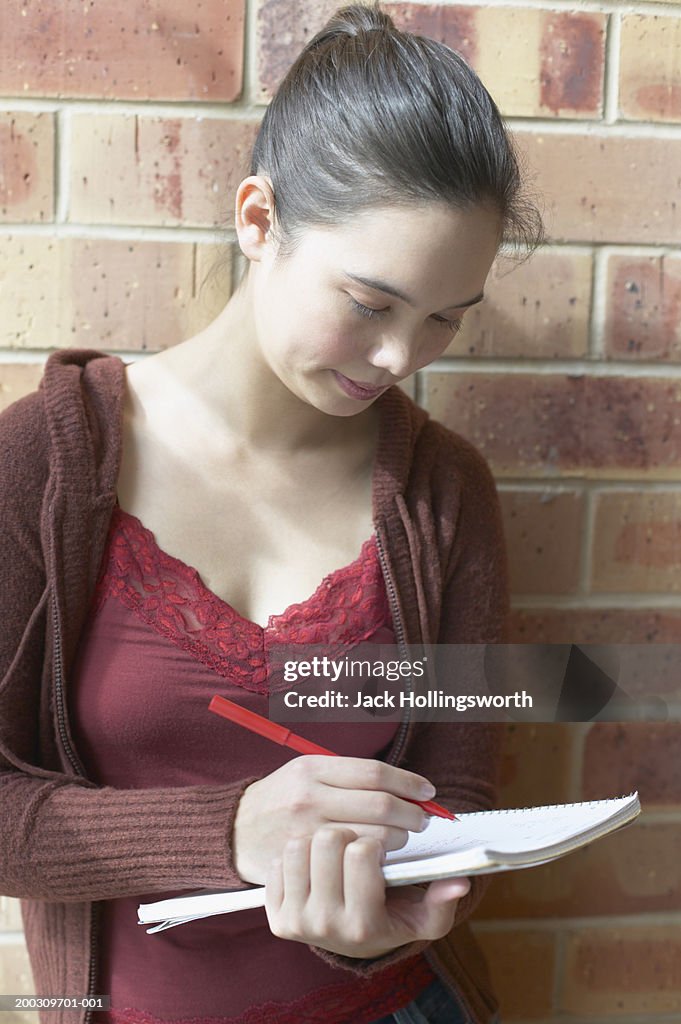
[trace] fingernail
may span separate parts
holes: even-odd
[[[435,796],[436,790],[434,786],[430,783],[426,783],[422,785],[420,792],[423,799],[430,799]]]

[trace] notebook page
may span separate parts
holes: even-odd
[[[462,813],[455,822],[433,816],[423,833],[410,833],[408,843],[399,850],[389,851],[386,856],[386,863],[404,862],[449,853],[456,853],[477,848],[516,853],[541,849],[580,835],[605,821],[631,803],[631,796],[618,799],[487,812]]]

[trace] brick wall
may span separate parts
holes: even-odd
[[[474,311],[447,354],[414,382],[416,396],[434,415],[478,444],[495,471],[504,511],[514,591],[513,638],[519,641],[665,643],[681,639],[681,5],[610,0],[500,0],[486,4],[384,4],[400,26],[444,40],[471,60],[509,118],[545,199],[550,244],[529,263],[510,272],[501,262],[492,274],[485,306]],[[0,10],[0,328],[0,403],[6,405],[37,386],[45,357],[56,347],[86,346],[136,359],[187,338],[215,317],[240,267],[232,231],[215,231],[231,221],[234,189],[244,175],[256,126],[279,79],[306,40],[338,5],[324,0],[209,0],[189,7],[181,0],[147,0],[111,7],[88,0],[8,0]],[[638,787],[645,811],[635,826],[552,865],[496,877],[477,915],[476,929],[489,957],[507,1021],[645,1023],[681,1020],[681,731],[675,723],[509,725],[504,767],[503,806],[610,796]],[[0,899],[0,991],[32,991],[16,900]],[[221,272],[200,287],[216,257],[224,257]]]

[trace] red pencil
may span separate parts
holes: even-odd
[[[291,748],[300,753],[339,756],[334,752],[293,733],[283,725],[271,721],[219,695],[214,695],[209,704],[210,710],[268,739]],[[444,807],[431,800],[422,801],[403,798],[418,805],[429,814],[455,821],[456,817]]]

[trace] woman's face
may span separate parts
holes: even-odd
[[[361,213],[350,224],[334,229],[308,229],[294,255],[278,264],[269,253],[252,267],[255,326],[261,354],[279,380],[303,401],[330,415],[350,416],[366,409],[384,389],[401,381],[439,357],[450,344],[468,308],[481,300],[486,279],[498,247],[500,225],[498,215],[482,205],[464,211],[434,203],[412,208],[389,207]]]

